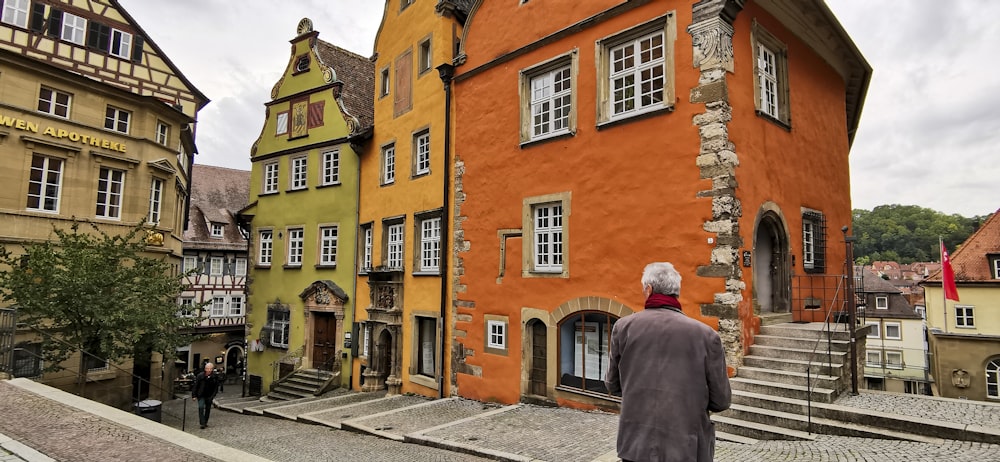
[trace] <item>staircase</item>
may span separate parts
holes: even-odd
[[[339,386],[340,372],[335,373],[317,369],[299,369],[280,380],[272,386],[272,390],[267,395],[268,400],[286,401],[317,396]]]

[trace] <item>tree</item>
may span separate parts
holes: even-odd
[[[949,249],[954,249],[976,230],[986,217],[966,218],[956,214],[948,215],[929,209],[917,206],[893,204],[878,206],[871,211],[860,209],[853,210],[853,229],[856,240],[854,253],[857,258],[868,257],[869,261],[890,260],[906,264],[918,261],[934,261],[939,258],[938,243],[939,236]]]
[[[92,232],[80,232],[81,223],[75,222],[68,231],[54,228],[55,239],[23,246],[23,253],[16,253],[6,246],[0,249],[0,301],[18,307],[18,321],[54,334],[59,340],[46,338],[41,349],[48,371],[55,370],[76,351],[82,350],[96,355],[110,363],[132,357],[137,344],[147,341],[154,351],[171,351],[187,342],[180,334],[181,329],[193,326],[195,320],[178,316],[177,297],[184,287],[182,277],[164,257],[149,256],[146,243],[147,228],[141,224],[122,235],[110,236],[91,223]],[[88,362],[86,355],[81,355],[80,372],[85,375]]]

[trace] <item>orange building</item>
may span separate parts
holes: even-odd
[[[649,261],[672,261],[683,274],[681,300],[685,313],[719,330],[731,369],[738,367],[763,319],[818,321],[838,299],[836,288],[844,273],[845,249],[839,229],[851,223],[848,154],[872,70],[822,1],[661,0],[639,1],[594,0],[569,2],[475,2],[467,22],[455,73],[455,197],[454,386],[458,395],[491,402],[544,401],[573,406],[616,407],[603,385],[611,327],[616,320],[643,308],[640,273]]]
[[[389,393],[414,393],[429,396],[448,396],[446,351],[450,348],[445,331],[450,325],[448,266],[446,233],[449,227],[448,194],[448,96],[437,67],[450,67],[468,10],[468,1],[388,0],[374,47],[375,88],[374,103],[375,130],[361,157],[356,305],[355,347],[354,376],[359,378],[351,386],[366,391],[388,389]]]

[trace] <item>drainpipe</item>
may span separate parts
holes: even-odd
[[[846,269],[847,277],[846,292],[847,308],[849,312],[850,352],[851,390],[852,395],[858,395],[858,383],[857,342],[856,297],[854,285],[854,263],[853,246],[855,241],[855,237],[848,234],[848,226],[843,226],[841,230],[844,235],[846,255]]]
[[[445,96],[444,147],[444,168],[445,174],[442,191],[443,199],[441,226],[441,260],[439,268],[440,274],[440,315],[439,319],[440,327],[440,350],[439,355],[440,373],[438,379],[438,399],[444,398],[445,371],[445,350],[447,343],[446,326],[445,322],[448,310],[448,257],[450,220],[449,205],[451,166],[450,154],[451,134],[451,99],[452,89],[451,85],[455,67],[451,64],[445,63],[436,68],[443,83]]]

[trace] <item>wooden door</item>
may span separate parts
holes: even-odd
[[[336,358],[336,341],[337,325],[336,318],[333,314],[319,313],[313,313],[314,318],[313,353],[313,368],[328,371],[332,371]]]
[[[531,326],[532,352],[532,356],[530,374],[530,388],[529,392],[534,395],[543,396],[547,396],[546,341],[547,343],[546,328],[542,322],[534,321]]]

